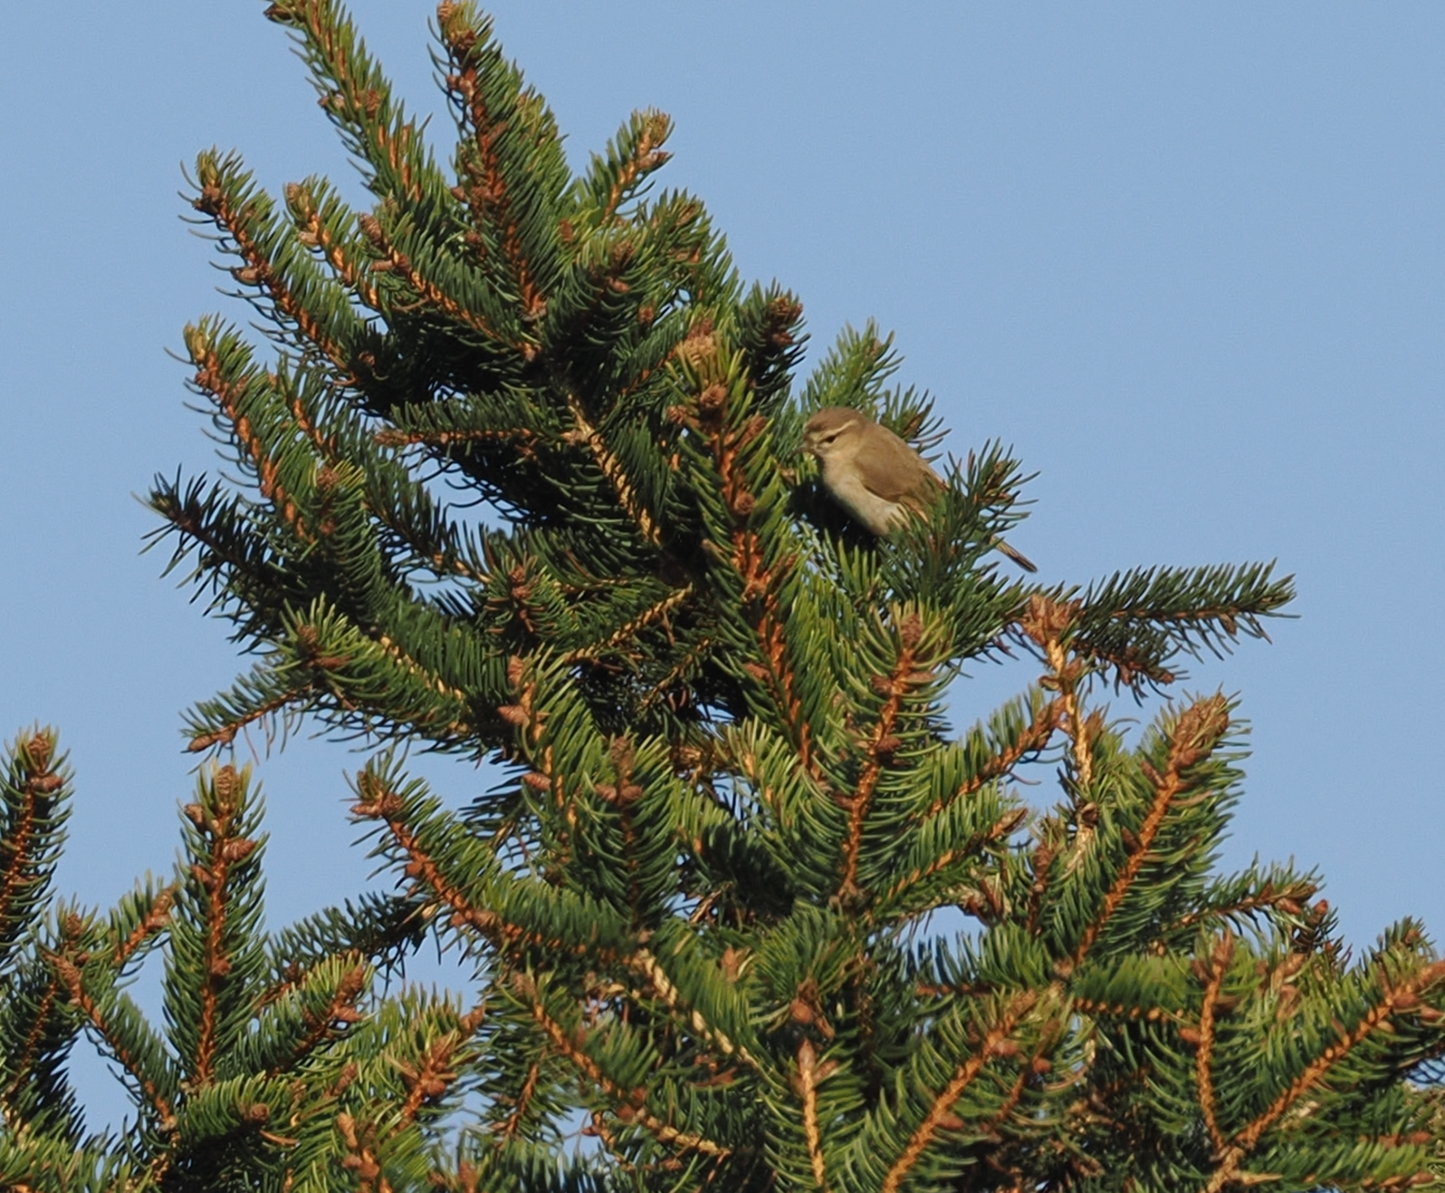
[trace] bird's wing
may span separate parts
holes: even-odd
[[[886,438],[877,436],[855,460],[863,483],[868,490],[883,500],[906,504],[915,510],[931,504],[944,484],[923,459],[898,437],[888,431]]]

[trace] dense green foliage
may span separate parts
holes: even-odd
[[[1081,587],[1017,582],[989,545],[1019,521],[1019,465],[993,446],[953,468],[939,508],[883,542],[846,523],[798,450],[802,421],[821,405],[862,407],[926,449],[942,437],[925,396],[892,388],[890,344],[872,328],[848,334],[801,380],[801,304],[782,290],[744,286],[696,197],[649,190],[670,126],[659,113],[635,115],[579,177],[567,166],[553,119],[467,3],[439,6],[437,65],[459,132],[451,163],[439,165],[334,0],[279,0],[267,14],[290,29],[375,202],[358,212],[320,177],[266,195],[232,154],[200,155],[193,199],[270,341],[211,317],[186,330],[195,391],[210,409],[232,481],[158,480],[150,498],[181,566],[256,663],[231,689],[193,710],[190,747],[223,754],[240,731],[308,717],[381,750],[355,778],[355,810],[396,885],[276,933],[263,931],[260,815],[245,771],[210,761],[185,812],[177,873],[102,914],[56,903],[48,885],[69,790],[52,735],[35,731],[11,749],[0,830],[0,1049],[5,1057],[0,1179],[11,1188],[353,1190],[1281,1190],[1399,1188],[1428,1179],[1434,1105],[1406,1076],[1445,1050],[1445,967],[1408,922],[1356,959],[1340,948],[1314,876],[1272,866],[1221,876],[1215,854],[1239,791],[1240,732],[1222,695],[1171,698],[1181,658],[1226,650],[1286,604],[1291,586],[1264,565],[1140,569]],[[66,1079],[66,1055],[82,1031],[115,1063],[134,1101],[133,1130],[91,1137]],[[497,761],[503,781],[458,814],[404,772],[388,742]],[[1006,654],[1034,659],[1037,681],[971,727],[955,728],[963,665]],[[470,962],[475,983],[455,998],[373,980],[429,938]],[[1098,699],[1110,686],[1162,704],[1156,723],[1130,742]],[[164,964],[163,1024],[151,1024],[124,989],[148,954]],[[1057,797],[1024,802],[1019,770],[1057,777]]]

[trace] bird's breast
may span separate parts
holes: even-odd
[[[824,469],[824,481],[835,499],[857,520],[875,534],[884,535],[891,531],[906,512],[903,506],[880,496],[868,488],[854,468],[845,464],[840,467],[830,460]]]

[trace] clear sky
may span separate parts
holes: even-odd
[[[678,123],[662,185],[688,187],[707,202],[745,278],[778,279],[803,298],[816,356],[842,325],[877,318],[906,356],[900,379],[936,394],[956,453],[998,437],[1035,472],[1033,517],[1010,538],[1053,580],[1083,581],[1134,565],[1278,559],[1300,588],[1295,614],[1227,661],[1193,668],[1190,689],[1237,692],[1253,728],[1247,783],[1224,864],[1262,857],[1319,866],[1356,946],[1407,913],[1445,935],[1438,704],[1445,650],[1432,608],[1445,587],[1445,413],[1445,4],[907,3],[890,7],[840,0],[710,3],[499,0],[492,8],[505,48],[554,107],[575,165],[604,143],[632,108],[661,107]],[[0,5],[0,228],[6,284],[0,302],[0,492],[7,566],[0,606],[0,731],[9,737],[37,720],[59,726],[79,777],[70,848],[58,881],[86,903],[111,903],[143,870],[169,868],[195,759],[181,753],[179,710],[223,687],[241,667],[226,630],[159,574],[164,556],[137,552],[153,519],[135,499],[155,474],[216,468],[174,358],[184,323],[214,309],[244,321],[246,309],[217,295],[207,247],[182,225],[181,167],[208,144],[238,149],[270,190],[314,172],[347,179],[349,168],[282,30],[261,18],[262,4],[79,2],[61,20],[45,4]],[[361,888],[370,870],[343,812],[359,755],[301,734],[256,765],[269,800],[271,917],[278,924]],[[421,0],[355,0],[351,10],[413,112],[436,111],[433,144],[450,144],[427,56],[432,5]],[[1033,674],[1022,661],[959,688],[957,716],[970,722]],[[486,771],[428,760],[424,768],[457,803],[489,781]]]

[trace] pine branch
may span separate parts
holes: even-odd
[[[200,1089],[221,1077],[224,1058],[248,1030],[255,1001],[254,974],[262,963],[258,930],[262,917],[260,863],[263,843],[257,838],[258,820],[248,788],[249,772],[228,766],[212,767],[198,785],[196,801],[186,806],[186,856],[171,922],[164,990],[166,1014],[189,1088]]]
[[[1234,951],[1234,939],[1226,933],[1221,935],[1208,961],[1208,976],[1204,987],[1196,1044],[1196,1075],[1199,1103],[1215,1154],[1224,1156],[1229,1147],[1219,1125],[1213,1074],[1214,1027],[1223,982]]]
[[[661,147],[672,133],[672,121],[664,112],[635,112],[608,144],[601,155],[592,154],[588,172],[574,182],[572,199],[575,207],[586,213],[595,227],[602,228],[627,222],[623,207],[643,197],[651,174],[667,162],[672,155]]]
[[[320,103],[356,159],[370,188],[380,197],[399,193],[414,203],[426,200],[439,207],[447,188],[403,108],[392,99],[390,87],[336,0],[279,0],[266,10],[267,18],[294,29],[301,56],[311,70]]]
[[[174,1109],[177,1090],[161,1040],[147,1025],[135,1004],[105,981],[113,975],[100,973],[93,965],[83,971],[80,959],[85,954],[69,950],[52,955],[49,959],[71,1002],[84,1017],[103,1051],[117,1062],[132,1084],[147,1119],[164,1131],[174,1123]]]
[[[53,731],[37,729],[7,745],[4,777],[0,782],[0,969],[13,957],[26,928],[43,916],[50,899],[50,885],[56,860],[63,843],[70,796],[70,775],[63,756],[56,753],[57,739]]]
[[[1292,577],[1274,578],[1272,563],[1175,569],[1163,568],[1135,569],[1090,586],[1081,593],[1075,588],[1057,595],[1075,607],[1069,638],[1070,649],[1112,672],[1115,682],[1139,693],[1145,686],[1170,684],[1180,677],[1171,662],[1181,653],[1200,658],[1205,652],[1222,658],[1241,637],[1268,638],[1262,619],[1281,615],[1280,610],[1293,596]]]
[[[1079,939],[1072,956],[1073,965],[1081,963],[1133,889],[1142,869],[1149,860],[1167,817],[1189,798],[1198,779],[1191,773],[1215,749],[1229,728],[1229,705],[1221,695],[1198,701],[1181,712],[1169,727],[1164,769],[1157,770],[1147,761],[1141,766],[1154,791],[1143,822],[1124,839],[1126,856]]]
[[[243,263],[230,271],[269,325],[268,334],[305,352],[314,351],[331,366],[332,380],[341,385],[357,383],[356,347],[373,339],[349,303],[346,290],[327,279],[311,260],[307,250],[321,245],[320,221],[314,197],[299,183],[287,187],[287,203],[304,226],[300,235],[282,226],[271,198],[259,189],[237,158],[208,151],[199,156],[195,170],[197,193],[191,204],[217,227],[222,250],[236,255]],[[324,448],[318,429],[303,419],[302,425],[317,448]]]
[[[929,665],[930,643],[924,643],[925,625],[917,612],[900,612],[897,628],[897,652],[887,673],[872,676],[872,686],[883,699],[863,746],[862,767],[850,791],[840,794],[849,811],[848,834],[845,842],[838,890],[840,899],[852,899],[858,895],[857,878],[865,824],[869,817],[871,803],[886,764],[905,744],[897,732],[905,698],[918,687],[937,684],[937,676]]]
[[[546,309],[548,290],[556,275],[556,223],[566,172],[554,119],[539,97],[523,87],[519,71],[503,60],[486,23],[469,4],[446,3],[438,9],[438,27],[447,55],[445,83],[458,115],[462,134],[456,161],[464,181],[457,191],[471,212],[472,250],[486,263],[497,262],[496,279],[518,302],[522,322],[537,320]],[[523,348],[524,355],[534,355],[535,349]]]
[[[386,759],[356,776],[358,799],[352,810],[358,818],[378,820],[387,830],[375,851],[400,865],[415,889],[445,909],[452,929],[474,934],[504,954],[540,957],[570,955],[610,961],[621,948],[627,931],[602,904],[540,882],[502,873],[495,855],[461,833],[459,826],[444,817],[422,783],[401,783]]]
[[[547,1007],[541,990],[529,979],[519,975],[513,980],[517,995],[529,1002],[534,1020],[558,1054],[567,1058],[612,1104],[612,1113],[624,1124],[636,1124],[670,1148],[696,1152],[719,1159],[728,1157],[731,1149],[707,1137],[678,1128],[665,1117],[649,1108],[645,1088],[639,1087],[627,1088],[609,1075],[601,1062],[593,1055],[585,1032],[567,1029]]]
[[[965,1122],[953,1108],[979,1077],[994,1056],[1008,1056],[1016,1053],[1017,1046],[1011,1037],[1021,1022],[1035,1007],[1037,996],[1031,992],[1022,992],[1000,1008],[997,1018],[985,1026],[970,1053],[956,1066],[947,1083],[932,1096],[902,1150],[889,1165],[880,1188],[886,1193],[896,1193],[943,1132],[965,1126]]]
[[[785,612],[801,594],[792,576],[796,561],[775,529],[782,502],[778,478],[766,454],[765,418],[750,414],[750,398],[719,355],[715,334],[703,323],[680,348],[682,388],[694,405],[685,417],[695,420],[701,448],[693,457],[693,466],[706,477],[699,485],[715,579],[720,589],[720,612],[741,614],[731,643],[741,648],[728,665],[739,670],[784,717],[805,769],[813,766],[810,721],[806,715],[785,626]]]
[[[987,725],[976,725],[965,737],[959,759],[965,772],[930,804],[923,815],[933,817],[956,801],[972,796],[986,785],[1007,775],[1020,763],[1038,755],[1049,745],[1059,727],[1063,703],[1059,698],[1043,699],[1041,692],[1034,690],[1002,706],[992,714]]]

